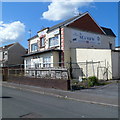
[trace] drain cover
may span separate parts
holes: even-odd
[[[33,113],[30,113],[20,116],[20,118],[39,118],[43,117],[39,114]]]

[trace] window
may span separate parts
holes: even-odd
[[[51,67],[51,57],[44,57],[43,60],[43,67]]]
[[[31,51],[37,51],[38,47],[37,43],[35,43],[31,45]]]
[[[41,66],[41,64],[39,63],[35,63],[35,69],[42,67]]]
[[[28,70],[31,66],[30,67],[31,61],[29,60],[25,60],[26,62],[26,67]]]
[[[58,34],[57,36],[50,38],[49,39],[49,47],[53,47],[59,45],[59,43]]]
[[[44,47],[45,45],[45,38],[43,36],[40,40],[40,47]]]

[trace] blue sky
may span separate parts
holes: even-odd
[[[12,2],[6,3],[8,2],[4,2],[2,5],[2,19],[3,23],[1,24],[8,24],[17,21],[19,21],[25,25],[25,34],[24,38],[22,37],[23,41],[19,40],[19,41],[23,46],[27,48],[28,45],[27,40],[30,36],[30,35],[28,32],[29,29],[33,30],[32,31],[32,36],[36,35],[39,30],[44,27],[50,27],[64,20],[65,20],[64,17],[60,20],[54,21],[42,18],[45,11],[48,11],[48,5],[52,4],[48,2],[15,2],[17,3]],[[93,3],[86,5],[85,5],[78,7],[78,9],[80,12],[84,12],[88,11],[99,25],[102,26],[106,27],[111,28],[116,35],[117,37],[118,35],[118,3],[116,2],[93,2]],[[118,36],[116,39],[116,47],[118,44]],[[57,12],[57,13],[54,11],[53,10],[54,14],[60,14]],[[7,41],[7,43],[12,43],[8,41]],[[51,16],[53,17],[52,14]],[[69,14],[71,14],[70,12]]]

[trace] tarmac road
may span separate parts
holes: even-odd
[[[22,90],[4,87],[2,91],[3,93],[1,97],[2,99],[2,112],[3,118],[21,118],[19,117],[26,118],[118,118],[118,107],[108,106],[93,104],[81,102],[76,101],[63,98],[56,97],[47,95],[44,95],[37,93],[29,91]]]

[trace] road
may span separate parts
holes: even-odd
[[[21,118],[19,117],[26,118],[117,118],[118,116],[118,108],[116,107],[106,106],[94,104],[80,102],[72,100],[69,100],[64,98],[60,98],[52,96],[46,95],[41,95],[41,94],[23,90],[20,90],[12,88],[3,87],[3,91],[2,89],[3,94],[1,98],[3,99],[2,104],[2,112],[3,118]]]

